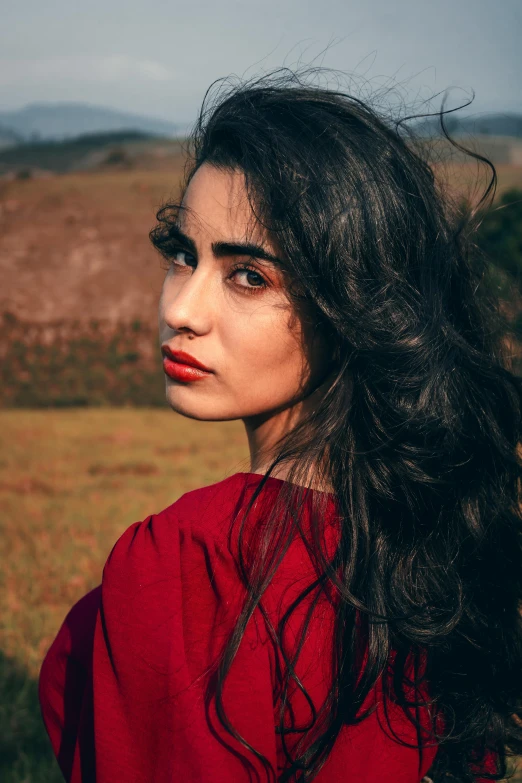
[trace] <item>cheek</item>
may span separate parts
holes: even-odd
[[[298,393],[306,377],[307,365],[304,358],[298,325],[290,326],[291,320],[286,310],[263,318],[249,318],[226,339],[227,363],[231,372],[227,372],[227,380],[233,385],[234,389],[243,399],[272,401],[275,397],[281,403]]]

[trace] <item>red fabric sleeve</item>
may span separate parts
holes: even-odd
[[[245,756],[265,780],[262,764],[221,726],[212,703],[208,709],[205,700],[205,673],[236,620],[243,593],[231,556],[208,535],[188,524],[177,524],[171,515],[161,514],[132,525],[118,540],[106,562],[101,586],[84,597],[70,611],[44,661],[39,680],[43,719],[66,781],[108,783],[170,783],[174,780],[223,782],[250,780]],[[276,762],[276,741],[273,716],[272,659],[263,619],[253,613],[224,686],[224,705],[227,716],[239,733],[275,766]],[[92,671],[89,665],[89,648],[92,652]]]
[[[224,729],[216,714],[214,700],[208,706],[205,697],[206,674],[235,623],[245,595],[225,533],[234,505],[239,501],[235,477],[216,486],[185,495],[167,509],[130,526],[117,541],[104,567],[102,584],[83,597],[68,613],[41,667],[39,688],[42,716],[66,783],[237,783],[269,780],[261,762]],[[250,619],[224,686],[224,710],[235,729],[278,770],[284,763],[280,740],[275,730],[274,689],[278,661],[261,615],[256,609]],[[339,783],[349,779],[362,783],[418,783],[434,761],[435,748],[426,749],[420,770],[417,750],[394,742],[379,710],[357,726],[343,727],[317,782]],[[330,685],[328,648],[331,635],[331,608],[326,600],[314,615],[296,669],[318,709],[323,703]],[[292,545],[265,595],[266,605],[274,625],[307,582],[310,568],[304,548]],[[310,706],[298,689],[294,689],[291,706],[300,727],[310,721]],[[305,600],[288,623],[286,638],[296,638],[309,605]],[[392,714],[393,727],[408,740],[412,728],[403,716]]]
[[[92,733],[92,654],[95,626],[100,603],[101,585],[91,591],[76,603],[68,613],[42,664],[39,679],[39,699],[42,716],[55,755],[65,780],[73,780],[73,768],[79,769],[80,759],[80,746],[85,749],[83,755],[84,771],[83,778],[76,773],[74,780],[93,780]]]

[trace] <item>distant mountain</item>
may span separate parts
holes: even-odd
[[[25,141],[48,140],[60,140],[87,134],[132,130],[164,137],[171,137],[185,132],[186,126],[136,114],[120,112],[107,108],[80,103],[40,103],[30,105],[18,110],[0,112],[0,125],[3,131],[14,133]]]
[[[19,134],[15,133],[14,131],[9,128],[5,128],[0,126],[0,150],[19,144],[22,140]]]
[[[461,135],[468,134],[497,136],[522,137],[522,114],[507,113],[485,113],[459,118],[455,113],[444,115],[444,122],[449,133],[453,135]],[[421,135],[441,134],[439,117],[429,117],[421,120],[411,127]]]

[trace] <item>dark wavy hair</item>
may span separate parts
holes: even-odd
[[[407,120],[425,115],[397,118],[348,93],[307,83],[307,75],[285,68],[223,89],[209,107],[209,87],[190,138],[182,192],[202,163],[243,172],[251,208],[282,249],[290,297],[310,328],[322,330],[331,344],[332,380],[320,404],[280,441],[276,455],[255,491],[240,523],[239,571],[247,589],[246,602],[208,684],[221,722],[263,765],[268,780],[277,778],[269,762],[234,730],[223,709],[223,684],[250,618],[258,606],[284,663],[278,671],[279,730],[288,762],[280,781],[311,781],[324,764],[343,725],[358,723],[364,699],[393,661],[393,676],[383,695],[398,702],[415,727],[422,751],[418,704],[427,706],[438,751],[429,775],[436,782],[449,775],[463,783],[487,776],[487,757],[495,759],[491,780],[506,777],[509,755],[522,754],[522,643],[520,613],[522,567],[519,440],[521,424],[522,381],[515,375],[506,347],[504,318],[488,275],[488,262],[473,240],[484,210],[490,207],[497,187],[494,164],[451,139],[444,121],[444,99],[437,116],[447,143],[487,165],[491,175],[479,203],[459,202],[441,183]],[[307,691],[294,670],[307,623],[293,649],[286,649],[282,634],[291,614],[305,598],[313,607],[326,590],[335,604],[336,617],[332,655],[334,677],[328,697],[305,730],[285,723],[289,685]],[[274,628],[263,606],[263,595],[297,530],[312,556],[317,576]],[[313,493],[310,530],[299,525],[300,493],[312,485],[332,487],[340,516],[339,542],[333,557],[323,550],[324,493]],[[286,480],[254,549],[245,545],[247,516],[274,468],[287,465]],[[160,208],[150,239],[163,256],[169,257],[170,227],[183,205],[173,201]],[[362,677],[356,677],[357,643],[365,631],[367,660]],[[293,731],[303,734],[291,754],[285,738]],[[428,683],[429,698],[418,699],[421,683]],[[407,683],[414,686],[417,699],[408,698]]]

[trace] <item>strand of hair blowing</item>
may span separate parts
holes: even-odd
[[[261,532],[247,528],[248,513],[265,484],[264,477],[239,523],[240,567],[248,598],[208,686],[222,724],[244,745],[253,771],[262,763],[268,779],[276,779],[276,771],[232,726],[223,707],[223,686],[247,623],[256,607],[261,608],[280,660],[274,697],[280,706],[279,730],[288,763],[279,780],[312,781],[324,764],[342,727],[365,718],[357,712],[379,677],[386,672],[384,697],[399,702],[417,730],[418,748],[423,747],[417,706],[428,705],[438,750],[430,775],[435,781],[451,778],[466,783],[488,776],[484,760],[494,758],[493,780],[506,776],[508,755],[522,753],[522,640],[520,618],[522,560],[519,452],[522,382],[510,371],[502,336],[505,325],[487,278],[487,263],[472,240],[481,208],[495,196],[496,169],[477,153],[468,153],[491,167],[492,178],[477,208],[463,213],[442,189],[424,155],[402,135],[405,118],[396,123],[349,93],[308,85],[302,75],[286,69],[230,88],[207,109],[207,93],[194,131],[184,188],[202,163],[244,172],[249,199],[259,221],[276,237],[285,260],[290,293],[309,335],[321,329],[331,343],[333,379],[320,406],[283,438],[267,476],[281,463],[289,466],[287,481]],[[306,600],[310,615],[321,595],[327,595],[336,608],[331,692],[324,705],[312,705],[310,725],[295,727],[289,707],[289,686],[307,692],[295,669],[308,624],[293,647],[287,649],[283,629],[300,602]],[[274,628],[261,600],[292,538],[300,534],[315,564],[317,576]],[[339,510],[339,543],[333,559],[322,549],[322,493],[315,493],[311,528],[303,531],[298,515],[300,488],[324,481],[334,488]],[[182,204],[170,203],[160,210],[150,238],[164,256],[169,256],[169,227]],[[359,670],[361,637],[365,639],[367,658],[363,673]],[[448,136],[440,108],[442,132],[455,147],[468,152]],[[423,682],[428,684],[429,699],[418,696]]]

